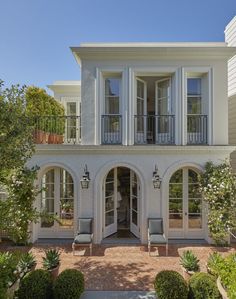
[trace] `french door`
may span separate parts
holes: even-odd
[[[136,134],[135,139],[135,143],[139,143],[141,144],[146,143],[147,139],[147,83],[139,78],[137,78],[136,81],[136,109],[135,128],[135,132]]]
[[[57,216],[59,221],[54,220],[49,222],[47,219],[41,219],[39,233],[39,238],[67,238],[73,237],[74,233],[74,187],[73,180],[70,174],[66,170],[56,167],[49,170],[43,175],[41,183],[42,190],[41,197],[41,211],[53,215]]]
[[[204,238],[204,227],[203,206],[202,197],[198,190],[198,186],[197,173],[193,170],[188,168],[184,168],[175,172],[172,176],[170,180],[169,187],[169,214],[168,220],[169,224],[168,237],[171,238],[184,238],[188,239],[200,238]]]
[[[118,200],[120,205],[123,196],[124,200],[129,196],[129,228],[132,233],[137,237],[139,237],[139,209],[140,211],[139,203],[140,191],[139,181],[135,173],[131,169],[129,172],[129,192],[126,194],[122,191],[122,196],[120,195],[120,191],[118,191],[118,186],[120,189],[120,183],[118,179],[117,172],[118,174],[118,168],[113,168],[108,174],[104,182],[104,212],[103,235],[104,238],[117,232],[118,226],[118,219],[117,215],[118,205]]]
[[[160,144],[161,143],[167,143],[168,140],[170,140],[171,128],[172,123],[170,118],[169,115],[171,115],[171,82],[170,78],[167,78],[156,81],[155,102],[155,125],[156,139],[156,143]]]

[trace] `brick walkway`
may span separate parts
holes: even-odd
[[[129,246],[115,245],[94,245],[93,256],[89,257],[87,249],[84,256],[72,256],[71,244],[65,245],[44,245],[33,245],[30,250],[37,258],[38,263],[37,268],[42,267],[42,258],[45,249],[55,247],[61,251],[61,262],[60,271],[69,268],[76,268],[83,272],[85,278],[86,290],[138,290],[144,291],[153,290],[153,282],[156,274],[163,269],[168,269],[175,270],[181,273],[181,268],[179,264],[179,256],[184,250],[191,249],[198,257],[200,261],[200,266],[202,271],[206,271],[205,265],[210,252],[216,250],[226,255],[232,252],[236,252],[236,248],[219,248],[203,245],[197,245],[191,246],[182,244],[180,245],[169,245],[169,256],[165,258],[165,248],[159,248],[159,256],[149,257],[146,246],[137,246],[133,245]],[[3,249],[10,250],[14,247]],[[82,250],[79,254],[85,253]]]

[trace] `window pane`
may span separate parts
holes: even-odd
[[[183,179],[183,170],[181,169],[177,171],[172,175],[172,176],[170,180],[171,183],[182,183]]]
[[[137,197],[133,196],[132,199],[132,209],[136,211],[137,211],[138,207],[138,204]]]
[[[140,99],[137,99],[137,115],[144,115],[144,101]]]
[[[113,197],[109,197],[105,199],[105,210],[107,211],[114,210],[114,197],[112,196]]]
[[[199,192],[199,185],[197,184],[189,184],[188,193],[189,198],[201,198],[201,194]]]
[[[111,196],[114,194],[114,183],[112,182],[108,183],[106,183],[105,194],[106,197]]]
[[[164,98],[159,100],[158,101],[158,115],[167,115],[169,111],[168,110],[168,98]]]
[[[114,181],[114,169],[110,170],[110,171],[107,176],[106,181],[106,183],[112,181]]]
[[[188,114],[201,114],[201,97],[192,97],[188,96],[188,103],[187,108]]]
[[[132,223],[136,225],[137,225],[137,219],[138,221],[137,212],[133,210],[132,210]]]
[[[166,80],[162,82],[158,82],[158,98],[168,97],[169,95],[169,89],[170,83],[169,85],[169,80]]]
[[[196,214],[201,213],[201,199],[195,199],[193,200],[189,200],[189,204],[188,202],[189,206],[188,208],[190,215],[191,213]]]
[[[114,223],[114,211],[111,211],[105,214],[105,226],[107,226]]]
[[[67,115],[76,115],[76,103],[74,102],[68,102],[67,105]]]
[[[188,171],[188,179],[189,183],[198,183],[198,174],[194,171],[190,169]]]
[[[108,96],[117,96],[119,99],[120,93],[120,79],[116,78],[108,78],[106,79],[105,80],[105,95]]]
[[[172,198],[182,198],[182,194],[183,186],[182,184],[170,184],[169,187],[169,197]]]
[[[181,201],[177,200],[170,200],[169,205],[169,211],[171,214],[174,213],[182,213],[182,199]]]
[[[112,97],[106,96],[105,99],[105,114],[119,114],[119,97]]]
[[[187,81],[187,94],[190,95],[201,95],[201,78],[188,78]]]
[[[137,97],[142,98],[143,100],[144,96],[144,83],[139,81],[138,79],[137,81]]]
[[[200,215],[189,215],[188,219],[189,217],[188,225],[190,229],[201,229],[202,227],[202,216]]]
[[[182,214],[170,214],[169,217],[169,227],[172,228],[182,228],[183,226],[183,218]]]

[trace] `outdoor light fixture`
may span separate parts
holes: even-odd
[[[161,183],[161,179],[159,175],[158,174],[158,169],[156,164],[155,166],[155,172],[154,170],[152,179],[153,185],[155,189],[160,189]]]
[[[80,181],[82,189],[88,189],[89,187],[90,178],[89,177],[89,173],[87,168],[87,164],[85,164],[84,170],[84,174],[81,180]]]

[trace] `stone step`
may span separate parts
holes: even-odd
[[[80,298],[81,299],[157,299],[157,298],[154,291],[144,292],[146,291],[85,291]]]

